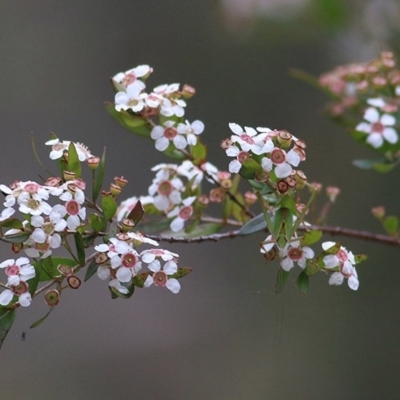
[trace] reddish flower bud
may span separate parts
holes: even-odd
[[[76,276],[73,275],[68,277],[67,280],[68,285],[73,289],[78,289],[81,284],[81,280]]]
[[[98,168],[100,164],[100,158],[98,157],[93,156],[88,159],[87,162],[88,167],[92,170],[94,170]]]

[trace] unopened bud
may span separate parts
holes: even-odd
[[[195,88],[189,85],[185,84],[182,89],[182,95],[184,99],[189,99],[194,96],[194,95],[196,92]]]
[[[303,171],[299,170],[297,170],[295,175],[294,176],[295,179],[297,183],[296,188],[298,190],[300,190],[304,188],[306,181],[307,183],[307,178]]]
[[[289,188],[289,186],[286,182],[286,181],[282,179],[277,182],[277,187],[279,192],[283,194],[287,192]]]
[[[318,194],[322,189],[323,185],[322,184],[317,182],[312,182],[314,183],[310,183],[310,185]]]
[[[331,203],[333,203],[335,202],[336,198],[340,193],[340,189],[337,187],[328,186],[327,188],[326,186],[326,193],[329,198]]]
[[[255,203],[257,201],[257,197],[255,193],[248,191],[247,190],[244,194],[244,198],[245,202],[247,205],[251,205]]]
[[[225,192],[223,189],[219,188],[215,188],[210,191],[210,196],[209,194],[210,200],[211,202],[220,203],[224,200],[225,196]]]
[[[378,206],[371,209],[371,213],[374,214],[372,215],[378,219],[380,219],[384,218],[385,214],[385,207],[381,206]]]
[[[65,264],[59,264],[57,267],[57,269],[60,273],[61,274],[68,277],[73,275],[73,269],[72,267]]]
[[[228,190],[232,188],[232,180],[230,179],[224,179],[220,181],[220,185],[223,189]]]
[[[62,181],[63,180],[59,177],[50,177],[44,182],[44,186],[57,187],[61,185]]]
[[[135,226],[135,222],[127,218],[124,218],[119,226],[119,227],[122,232],[127,232],[132,230]]]
[[[207,195],[203,194],[199,196],[198,195],[197,200],[198,204],[204,207],[208,206],[208,205],[210,201],[210,200]]]
[[[96,264],[100,265],[103,264],[109,260],[109,257],[104,253],[98,253],[97,255],[96,253],[95,260]]]
[[[227,150],[229,147],[233,145],[233,143],[231,139],[229,138],[225,138],[227,139],[222,140],[220,144],[220,146],[223,150]]]
[[[292,136],[289,132],[285,130],[282,130],[278,132],[277,139],[278,142],[283,149],[288,149],[290,146],[292,142]]]

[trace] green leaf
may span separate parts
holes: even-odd
[[[100,216],[94,213],[92,213],[89,217],[89,222],[92,228],[95,232],[104,232],[107,228],[107,221],[104,216],[100,217]]]
[[[318,264],[319,263],[314,260],[307,260],[306,266],[305,270],[304,270],[307,275],[310,276],[314,275],[320,271],[320,268]]]
[[[103,183],[105,168],[106,152],[106,148],[104,148],[102,156],[100,162],[99,167],[95,170],[96,176],[95,181],[93,186],[92,197],[93,202],[95,203],[100,193]]]
[[[114,198],[110,195],[103,195],[102,198],[101,206],[102,206],[103,213],[107,221],[109,221],[115,216],[117,209],[117,204]]]
[[[374,163],[373,165],[373,169],[378,172],[383,173],[387,173],[391,171],[395,168],[396,164],[392,163],[388,164],[387,162],[386,164]]]
[[[196,166],[200,164],[206,160],[207,154],[207,149],[205,145],[199,140],[198,139],[196,145],[190,147],[190,152],[193,158],[193,162]]]
[[[249,235],[258,232],[267,228],[267,224],[263,213],[261,213],[246,223],[239,231],[239,235]]]
[[[149,272],[144,272],[135,276],[132,281],[134,285],[140,288],[143,288],[144,284],[144,283],[146,279],[149,274]]]
[[[91,278],[97,271],[99,266],[94,260],[93,258],[92,260],[89,264],[86,270],[85,276],[84,278],[84,282],[85,282]]]
[[[14,229],[21,229],[23,228],[23,224],[22,223],[19,219],[14,218],[10,218],[1,222],[0,221],[0,226],[3,227]]]
[[[12,310],[8,310],[3,313],[0,317],[0,349],[3,344],[5,339],[13,324],[16,316],[16,311],[17,310],[13,309]]]
[[[81,176],[81,164],[79,160],[77,151],[75,146],[73,142],[70,142],[70,144],[68,150],[68,170],[73,172],[76,174],[76,178],[80,178]]]
[[[180,279],[192,272],[193,269],[188,267],[182,267],[177,269],[179,270],[174,274],[169,276],[171,278]]]
[[[41,318],[33,323],[30,327],[30,329],[36,328],[38,326],[44,322],[50,314],[55,308],[56,307],[51,307],[47,313]]]
[[[141,117],[134,115],[122,110],[121,112],[116,111],[114,103],[106,103],[106,108],[110,115],[120,124],[129,131],[138,135],[146,137],[150,137],[151,131],[151,126],[146,120]]]
[[[368,259],[368,255],[364,254],[359,254],[354,256],[356,265],[367,260]]]
[[[3,236],[1,240],[5,242],[12,243],[22,243],[26,241],[27,241],[30,236],[30,234],[28,233],[18,233],[11,235]]]
[[[247,180],[252,179],[256,176],[256,173],[260,171],[262,169],[260,165],[253,159],[251,158],[242,163],[242,166],[239,172],[240,176]]]
[[[322,231],[320,230],[312,230],[305,233],[302,240],[302,246],[308,246],[313,244],[319,241],[322,236]]]
[[[37,262],[32,263],[32,265],[35,269],[35,277],[34,277],[27,281],[27,282],[29,286],[29,293],[33,296],[36,290],[40,280],[42,269],[42,265],[43,261],[42,259]]]
[[[111,297],[113,298],[120,297],[118,298],[128,299],[133,295],[135,287],[133,284],[134,283],[129,282],[125,283],[126,282],[122,282],[121,285],[128,289],[128,293],[126,294],[119,292],[116,288],[112,287],[109,286],[109,289],[114,296]]]
[[[278,271],[276,283],[275,287],[276,289],[276,293],[280,293],[282,290],[289,277],[290,273],[291,272],[287,271],[284,270],[280,267]]]
[[[395,216],[388,216],[384,218],[383,222],[383,226],[386,231],[389,235],[393,235],[397,234],[398,228],[398,218]]]
[[[299,289],[301,293],[306,294],[307,294],[309,286],[309,277],[304,270],[298,276],[296,282],[297,288]]]
[[[131,212],[128,214],[127,218],[133,221],[135,225],[136,226],[143,216],[144,214],[144,210],[142,204],[140,200],[138,200]]]
[[[74,234],[75,243],[77,254],[78,259],[80,267],[85,265],[85,251],[83,243],[82,234],[79,232],[77,230]]]
[[[181,232],[170,232],[169,231],[168,236],[176,238],[193,238],[212,235],[213,234],[219,231],[223,226],[223,224],[215,223],[210,223],[212,222],[208,223],[204,223],[200,225],[199,225],[189,233]]]

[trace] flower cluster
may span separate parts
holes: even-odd
[[[110,287],[125,295],[129,294],[129,287],[133,285],[148,287],[153,284],[160,287],[166,287],[173,293],[178,293],[180,290],[180,284],[174,276],[178,273],[178,268],[177,264],[179,255],[162,249],[148,249],[138,253],[135,246],[145,243],[158,246],[157,242],[133,232],[129,232],[125,234],[119,233],[116,237],[110,238],[108,244],[102,244],[95,246],[95,250],[99,252],[96,257],[96,262],[99,266],[97,270],[98,277],[103,280],[109,280]],[[141,276],[145,281],[135,279],[143,267],[143,263],[147,265],[148,272],[142,272]]]
[[[159,116],[158,121],[153,126],[150,136],[155,142],[155,148],[160,151],[171,150],[175,149],[182,150],[189,146],[194,146],[197,142],[197,137],[204,131],[204,125],[201,121],[196,120],[191,123],[183,118],[185,113],[186,99],[190,98],[195,92],[193,88],[185,84],[181,91],[179,83],[169,84],[163,84],[156,87],[149,93],[145,92],[146,86],[145,81],[154,70],[147,65],[141,65],[130,70],[116,74],[112,79],[113,86],[117,92],[115,96],[115,110],[118,112],[127,112],[148,119],[152,117]]]
[[[298,166],[301,161],[305,160],[305,143],[284,130],[272,130],[268,128],[259,127],[255,129],[250,127],[243,128],[239,125],[235,123],[230,123],[229,126],[233,133],[229,139],[225,139],[221,144],[221,146],[229,157],[236,158],[228,164],[230,173],[239,173],[248,166],[254,170],[254,161],[256,164],[255,175],[255,179],[260,180],[268,180],[277,185],[278,190],[282,193],[286,192],[290,188],[303,186],[306,179],[303,172],[294,168]],[[253,165],[248,163],[253,162]]]

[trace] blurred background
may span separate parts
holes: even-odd
[[[285,129],[307,142],[307,161],[303,168],[310,180],[341,187],[342,192],[328,222],[345,227],[379,231],[379,226],[370,215],[371,206],[385,205],[389,213],[398,214],[398,170],[386,175],[358,170],[350,164],[353,159],[372,156],[322,114],[326,98],[317,90],[289,76],[291,67],[317,75],[344,63],[366,61],[377,56],[381,50],[399,50],[400,2],[393,0],[130,0],[108,1],[0,0],[0,135],[1,141],[0,182],[8,184],[15,180],[37,180],[41,170],[33,155],[30,144],[32,132],[44,160],[50,150],[42,145],[53,131],[62,139],[84,142],[95,155],[107,146],[108,161],[106,181],[120,174],[130,179],[125,196],[145,194],[153,176],[150,167],[166,160],[153,149],[153,143],[127,133],[106,113],[103,102],[114,99],[108,77],[141,64],[149,64],[156,70],[148,82],[150,87],[163,83],[188,83],[197,88],[197,94],[189,103],[186,114],[190,120],[201,119],[207,126],[202,138],[209,145],[209,161],[226,170],[229,161],[218,145],[230,132],[227,123]],[[309,399],[397,399],[399,395],[400,326],[396,310],[400,302],[398,279],[399,249],[345,238],[344,245],[355,253],[369,253],[369,260],[358,268],[361,288],[355,293],[346,286],[330,287],[324,275],[312,279],[309,296],[300,295],[292,278],[279,296],[273,293],[277,264],[266,265],[257,248],[264,234],[217,243],[163,246],[180,254],[182,266],[191,266],[195,271],[181,281],[182,289],[178,296],[155,288],[139,291],[128,301],[110,299],[106,283],[94,277],[76,291],[64,291],[61,303],[43,325],[30,331],[29,325],[48,311],[40,296],[28,309],[22,309],[0,353],[0,380],[2,399],[100,399],[121,398],[174,400]],[[1,260],[14,257],[7,245],[1,247]]]

